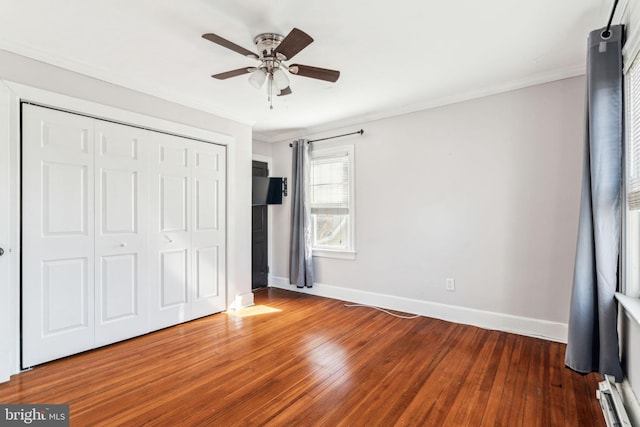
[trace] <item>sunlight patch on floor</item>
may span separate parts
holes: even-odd
[[[281,312],[282,310],[274,308],[264,305],[253,305],[255,306],[246,307],[239,310],[230,310],[226,312],[232,316],[241,318],[255,316],[259,315],[272,313]]]

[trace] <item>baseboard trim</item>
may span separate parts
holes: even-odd
[[[253,306],[254,304],[254,293],[248,293],[246,294],[240,294],[236,295],[233,303],[229,306],[228,310],[239,310],[246,307]]]
[[[568,334],[568,324],[480,310],[464,307],[444,304],[352,289],[317,283],[311,288],[298,288],[289,284],[288,278],[278,277],[271,277],[270,286],[283,289],[361,304],[365,304],[393,310],[435,318],[452,322],[476,326],[487,329],[497,330],[559,342],[566,343]]]

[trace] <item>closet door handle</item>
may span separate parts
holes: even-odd
[[[4,255],[4,249],[0,247],[0,256]]]
[[[173,241],[169,236],[165,235],[164,234],[164,238],[170,243],[173,243]]]

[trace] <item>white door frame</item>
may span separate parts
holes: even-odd
[[[0,382],[8,381],[10,376],[16,372],[19,366],[18,353],[19,338],[18,334],[19,320],[18,316],[19,296],[18,287],[14,284],[18,283],[19,261],[18,251],[20,234],[17,227],[19,215],[18,193],[19,189],[17,178],[19,174],[17,135],[17,96],[0,80],[0,246],[5,251],[0,260]]]
[[[0,382],[9,381],[9,376],[20,372],[20,267],[20,168],[20,102],[28,102],[108,120],[227,146],[227,164],[233,164],[235,157],[235,138],[231,135],[207,130],[145,115],[13,82],[0,80],[0,179],[8,176],[7,184],[0,187],[0,209],[4,209],[0,217],[0,241],[4,238],[4,232],[9,236],[9,250],[5,247],[4,263],[9,263],[8,272],[5,264],[0,269]],[[233,185],[233,180],[227,180],[227,188]],[[225,235],[229,236],[228,222]],[[229,275],[224,286],[229,286]],[[229,198],[227,198],[227,213],[229,209]],[[7,273],[10,280],[4,280]]]

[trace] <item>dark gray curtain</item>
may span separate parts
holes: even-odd
[[[617,304],[614,294],[617,288],[621,219],[620,201],[621,196],[623,118],[622,63],[621,49],[623,38],[623,25],[611,27],[611,36],[606,40],[602,35],[603,29],[590,32],[588,42],[587,71],[587,99],[585,143],[582,195],[574,276],[565,362],[568,367],[582,373],[597,372],[614,376],[621,382],[623,375],[619,360],[617,325]]]
[[[302,139],[292,142],[292,178],[291,201],[292,205],[291,214],[290,257],[289,261],[290,271],[290,284],[295,285],[300,288],[313,286],[313,267],[311,245],[311,220],[310,207],[305,189],[309,172],[309,145],[307,140]]]

